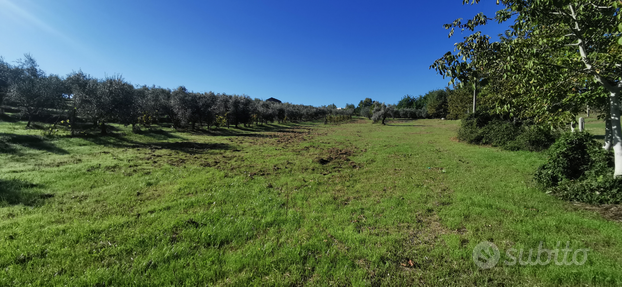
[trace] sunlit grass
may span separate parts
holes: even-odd
[[[412,284],[439,285],[577,285],[581,284],[610,285],[622,284],[622,231],[619,224],[533,189],[530,174],[547,159],[541,153],[513,152],[455,142],[456,121],[426,120],[390,122],[387,126],[373,125],[365,119],[339,125],[311,123],[190,133],[161,128],[134,134],[120,125],[112,136],[42,137],[39,130],[24,130],[22,122],[0,122],[0,285],[266,285],[389,285]],[[557,242],[570,243],[572,248],[590,248],[588,261],[583,266],[503,266],[481,271],[472,261],[472,250],[481,241],[492,241],[503,251],[512,248],[537,249],[540,242],[551,249]]]

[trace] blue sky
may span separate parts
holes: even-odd
[[[356,104],[366,97],[389,103],[396,103],[404,94],[419,95],[436,88],[444,88],[448,81],[429,69],[432,62],[448,51],[465,36],[458,33],[450,39],[442,25],[458,18],[468,18],[480,11],[492,16],[498,7],[492,0],[476,5],[462,5],[462,0],[415,1],[259,0],[193,1],[123,0],[92,1],[88,0],[0,0],[0,55],[9,63],[23,57],[23,53],[30,53],[47,73],[65,75],[79,69],[98,78],[119,74],[134,85],[155,85],[173,89],[182,85],[193,91],[248,95],[254,98],[274,97],[286,102],[319,106],[334,103],[342,108],[347,102]],[[505,28],[493,24],[483,31],[493,36],[501,33]]]

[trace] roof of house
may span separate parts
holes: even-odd
[[[267,101],[281,103],[282,103],[281,101],[272,97],[266,100]]]

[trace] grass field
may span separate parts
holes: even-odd
[[[455,135],[459,122],[435,120],[394,121],[385,126],[371,124],[365,119],[337,125],[315,123],[275,125],[255,128],[189,133],[160,128],[135,134],[119,125],[111,136],[42,137],[40,130],[24,130],[24,122],[0,122],[0,285],[141,286],[186,285],[458,285],[601,286],[622,284],[622,231],[616,206],[595,207],[563,202],[534,188],[531,176],[537,166],[547,161],[543,153],[513,152],[456,142]],[[568,241],[569,249],[589,248],[584,265],[506,265],[508,249],[537,251],[540,244],[552,250],[559,242],[563,249]],[[493,242],[501,251],[501,261],[492,269],[480,269],[472,259],[474,247],[482,241]],[[587,129],[597,131],[602,123],[589,118]]]

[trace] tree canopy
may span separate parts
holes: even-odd
[[[581,0],[498,0],[500,8],[492,18],[480,13],[465,22],[460,19],[446,25],[450,38],[456,29],[472,31],[463,41],[455,44],[454,52],[448,52],[431,65],[440,74],[451,78],[450,83],[462,85],[469,83],[488,89],[493,112],[521,118],[530,118],[536,122],[557,126],[563,125],[574,118],[580,107],[588,104],[605,106],[607,119],[611,122],[610,137],[616,156],[616,176],[622,175],[622,130],[620,126],[620,93],[622,86],[620,79],[622,57],[620,51],[622,25],[618,1],[604,0],[585,1]],[[476,30],[477,26],[486,25],[489,21],[512,22],[509,30],[497,41],[491,42],[489,37]],[[463,0],[463,4],[478,4],[479,0]]]

